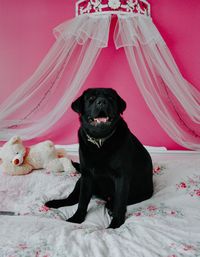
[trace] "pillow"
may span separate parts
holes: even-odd
[[[163,146],[159,147],[155,146],[148,146],[144,145],[145,148],[150,152],[154,152],[167,151],[167,148]]]

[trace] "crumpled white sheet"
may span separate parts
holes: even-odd
[[[42,170],[33,172],[24,176],[10,176],[0,173],[0,211],[15,211],[15,216],[0,215],[0,257],[66,257],[123,257],[169,257],[188,256],[195,257],[200,256],[200,159],[198,155],[173,155],[157,153],[154,157],[154,181],[155,189],[154,196],[148,200],[128,207],[125,223],[119,229],[105,229],[109,224],[111,220],[102,200],[95,198],[91,200],[85,222],[81,224],[75,224],[64,221],[75,213],[77,205],[55,209],[49,209],[43,205],[47,200],[64,198],[71,192],[79,176],[76,172],[55,174]]]

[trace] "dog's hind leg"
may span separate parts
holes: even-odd
[[[54,200],[48,201],[45,205],[50,208],[59,208],[65,206],[70,206],[78,203],[79,199],[80,191],[80,179],[79,179],[76,184],[74,189],[70,195],[65,199],[58,200]]]
[[[80,164],[80,163],[72,161],[71,161],[74,168],[75,168],[77,172],[81,173]]]

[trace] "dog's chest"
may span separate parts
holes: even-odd
[[[115,168],[108,162],[109,163],[103,162],[99,163],[94,163],[88,166],[88,171],[93,178],[97,179],[101,177],[102,178],[113,178],[117,176],[118,176],[118,169]]]
[[[89,169],[89,173],[95,178],[100,177],[108,177],[112,176],[112,170],[107,167],[101,167],[103,168],[97,167],[99,168],[92,167]]]
[[[82,152],[81,153],[81,158],[80,160],[83,165],[85,171],[87,172],[94,177],[113,177],[118,176],[118,172],[121,165],[120,158],[114,158],[112,157],[117,155],[115,154],[106,153],[106,151],[102,151],[98,153],[90,151],[84,151]]]

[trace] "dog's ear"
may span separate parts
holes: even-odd
[[[117,97],[119,112],[120,114],[124,114],[123,113],[126,108],[126,103],[117,93]]]
[[[82,95],[74,101],[71,105],[71,108],[76,112],[80,114],[83,113],[84,103],[84,96]]]

